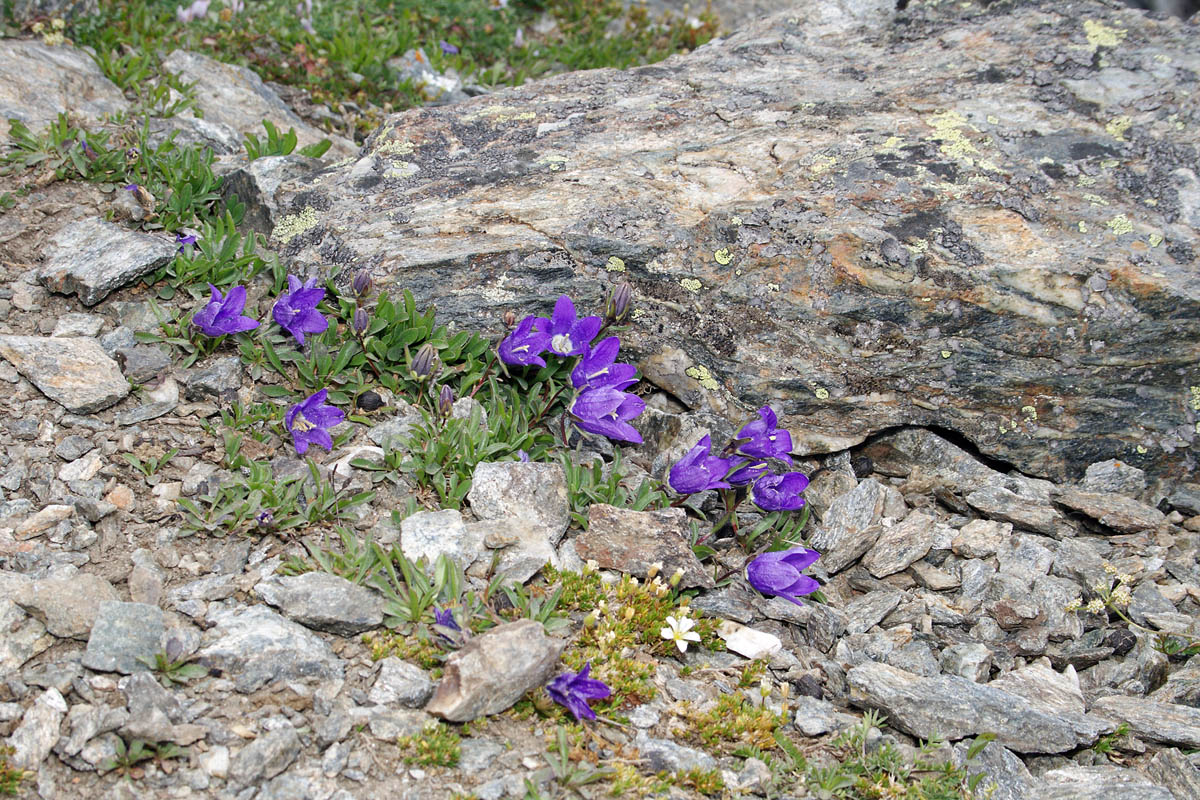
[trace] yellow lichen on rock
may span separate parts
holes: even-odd
[[[271,239],[285,245],[293,238],[317,226],[319,222],[315,209],[311,206],[307,206],[298,214],[285,216],[275,227],[271,235]]]
[[[1112,231],[1114,235],[1119,236],[1133,231],[1133,223],[1127,218],[1125,214],[1118,214],[1107,222],[1107,227]]]
[[[1083,24],[1089,47],[1093,52],[1100,47],[1116,47],[1123,41],[1127,33],[1125,29],[1111,27],[1095,20],[1085,20]]]
[[[685,369],[685,375],[694,379],[704,388],[710,390],[715,390],[719,388],[719,384],[711,375],[708,369],[701,365],[695,365]]]

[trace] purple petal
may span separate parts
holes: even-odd
[[[793,584],[799,576],[796,570],[790,566],[775,559],[769,559],[759,556],[747,566],[747,580],[758,590],[766,594],[779,594]]]
[[[565,293],[556,302],[550,322],[550,331],[555,335],[569,333],[576,320],[576,311],[572,301]]]
[[[816,551],[803,548],[794,548],[786,551],[781,560],[789,565],[798,571],[805,569],[813,564],[820,558],[820,554]]]

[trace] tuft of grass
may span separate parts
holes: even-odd
[[[10,746],[0,744],[0,794],[9,795],[16,795],[20,784],[26,775],[25,771],[10,765],[8,759],[16,751]]]
[[[397,744],[406,765],[452,767],[458,764],[461,754],[461,736],[449,726],[441,723],[430,723],[420,734],[399,737]]]

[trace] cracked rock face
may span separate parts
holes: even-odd
[[[779,14],[687,56],[624,72],[599,70],[565,75],[447,107],[395,114],[368,140],[358,160],[287,184],[278,194],[286,213],[273,238],[295,270],[349,275],[365,266],[382,286],[403,286],[459,324],[491,328],[506,309],[545,314],[564,291],[584,308],[598,308],[607,283],[629,279],[637,290],[637,316],[623,341],[649,380],[691,406],[738,416],[768,400],[777,404],[801,451],[822,452],[850,446],[889,426],[930,424],[956,429],[985,451],[1037,476],[1078,479],[1089,463],[1116,457],[1156,478],[1187,474],[1197,414],[1187,393],[1199,349],[1196,205],[1192,104],[1200,61],[1200,29],[1093,2],[910,8],[894,26],[808,25],[802,15]]]

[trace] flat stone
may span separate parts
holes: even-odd
[[[422,708],[433,694],[434,685],[423,669],[397,658],[389,656],[378,662],[378,675],[367,698],[373,703],[388,706],[397,704],[409,708]]]
[[[138,383],[150,382],[167,371],[171,366],[170,355],[157,345],[144,344],[116,349],[114,355],[128,379]]]
[[[273,575],[255,586],[256,593],[267,603],[277,608],[287,617],[307,627],[344,636],[353,636],[381,625],[383,620],[384,598],[380,593],[355,584],[341,577],[324,572],[314,571],[295,576]]]
[[[750,659],[768,658],[769,656],[782,650],[783,643],[776,635],[726,620],[718,627],[718,635],[724,640],[729,651],[736,653]]]
[[[68,464],[63,465],[58,472],[58,478],[67,484],[75,481],[89,481],[105,466],[105,460],[97,453],[90,453]]]
[[[0,674],[13,674],[30,659],[49,648],[55,642],[55,637],[47,634],[45,625],[25,612],[9,599],[0,596]]]
[[[477,528],[483,531],[483,542],[486,547],[499,550],[499,557],[493,568],[491,559],[477,559],[472,574],[479,574],[487,569],[509,582],[524,583],[548,564],[559,566],[558,554],[550,542],[545,528],[520,518],[502,518],[467,524],[469,528]]]
[[[1088,492],[1115,492],[1131,496],[1136,496],[1146,489],[1145,471],[1126,463],[1113,458],[1106,461],[1090,464],[1086,469],[1084,478],[1080,485],[1081,489]]]
[[[966,679],[976,683],[985,683],[990,671],[992,656],[990,649],[982,643],[963,643],[944,648],[941,654],[940,663],[943,671],[948,674]]]
[[[1166,523],[1165,515],[1157,509],[1123,495],[1109,492],[1090,492],[1064,488],[1055,498],[1057,502],[1096,520],[1105,526],[1121,533],[1135,533],[1156,528]]]
[[[87,640],[102,602],[119,600],[117,593],[110,583],[99,576],[89,573],[79,573],[65,578],[47,578],[34,581],[14,591],[10,596],[14,602],[45,625],[48,632],[58,637]]]
[[[107,78],[87,52],[68,46],[49,46],[37,40],[7,38],[0,40],[0,119],[17,118],[37,132],[56,120],[59,113],[67,112],[89,124],[97,124],[107,115],[128,110],[129,104],[120,89]]]
[[[74,514],[75,508],[71,505],[52,504],[45,507],[16,526],[14,533],[18,539],[25,539],[32,538],[55,526],[60,522],[69,518]]]
[[[939,537],[936,519],[919,511],[914,511],[906,516],[902,522],[885,528],[874,545],[863,558],[862,564],[873,576],[880,578],[902,571],[927,554]]]
[[[197,106],[206,121],[226,125],[241,134],[253,133],[261,138],[265,133],[262,123],[267,118],[283,133],[294,127],[301,148],[327,138],[333,142],[330,155],[344,157],[357,152],[353,144],[336,135],[327,135],[305,122],[270,88],[249,68],[224,63],[195,52],[175,50],[164,59],[161,67],[179,76],[186,83],[196,83]]]
[[[1037,782],[1020,758],[1006,748],[995,742],[989,742],[966,767],[968,776],[984,775],[979,785],[983,787],[996,786],[989,796],[989,800],[1027,800],[1035,795]],[[955,754],[960,760],[965,762],[970,742],[961,742],[955,746]],[[980,790],[986,792],[987,787]]]
[[[664,578],[670,578],[678,568],[683,570],[681,588],[695,587],[712,588],[715,584],[712,576],[696,558],[691,548],[686,512],[679,508],[639,512],[601,504],[594,504],[589,507],[588,528],[579,534],[575,541],[580,559],[596,561],[602,568],[618,570],[644,579],[651,566],[658,565]]]
[[[45,253],[45,261],[37,272],[38,279],[47,289],[60,294],[76,294],[83,305],[94,306],[112,292],[133,282],[161,267],[175,257],[177,246],[164,236],[156,236],[131,230],[96,217],[65,224],[52,239]]]
[[[301,750],[300,737],[292,726],[288,725],[270,731],[244,747],[232,758],[228,771],[228,777],[231,783],[238,786],[253,786],[279,774],[295,761]]]
[[[95,445],[91,439],[87,437],[74,434],[61,439],[55,446],[55,454],[65,461],[73,461],[94,449]]]
[[[406,517],[401,523],[401,550],[408,559],[415,561],[421,558],[425,559],[427,567],[431,568],[439,555],[443,555],[465,570],[479,557],[483,550],[484,531],[480,528],[466,525],[459,511],[451,509],[436,511],[421,511]]]
[[[878,624],[900,604],[905,594],[897,590],[887,588],[872,591],[850,602],[843,610],[847,618],[846,632],[852,634],[865,632]]]
[[[51,688],[42,693],[24,715],[21,722],[8,739],[8,743],[14,750],[8,760],[12,767],[36,772],[43,761],[60,738],[60,725],[68,710],[67,704],[62,695],[57,689]]]
[[[986,485],[966,495],[965,500],[970,506],[992,519],[1009,522],[1017,527],[1060,538],[1066,535],[1066,525],[1061,514],[1048,503],[1031,502],[1030,498],[1017,493],[1004,486],[996,485]]]
[[[655,773],[664,771],[671,772],[685,772],[689,770],[714,770],[717,765],[714,758],[703,751],[677,744],[668,740],[651,737],[640,731],[633,742],[648,770]]]
[[[98,336],[105,324],[105,318],[97,314],[81,313],[69,313],[59,317],[51,334],[52,337],[85,337],[89,338]]]
[[[83,657],[83,665],[95,671],[128,673],[147,670],[161,650],[165,629],[163,611],[158,607],[136,602],[107,601],[101,604],[88,641],[87,649]]]
[[[1152,701],[1142,697],[1130,697],[1113,695],[1097,699],[1090,710],[1096,715],[1128,724],[1131,731],[1141,738],[1169,745],[1190,748],[1200,748],[1200,708]]]
[[[1120,768],[1115,766],[1078,766],[1072,765],[1048,771],[1041,776],[1041,785],[1034,796],[1042,800],[1078,800],[1083,797],[1089,800],[1178,800],[1170,791],[1153,783],[1137,770]]]
[[[334,681],[343,679],[344,665],[324,641],[303,627],[262,606],[223,611],[215,615],[215,627],[205,633],[204,646],[197,655],[197,661],[207,667],[219,669],[234,682],[236,689],[241,692],[251,692],[276,681],[301,680]]]
[[[418,735],[428,725],[434,722],[433,717],[422,711],[404,708],[390,709],[379,706],[370,710],[368,726],[372,736],[379,740],[394,743],[398,737]]]
[[[59,403],[73,413],[90,414],[112,406],[126,396],[131,388],[116,362],[106,355],[96,340],[88,338],[61,338],[18,336],[0,336],[0,354],[49,398]]]
[[[185,379],[185,396],[188,401],[197,402],[210,398],[219,399],[235,396],[242,383],[242,367],[240,359],[236,356],[226,356],[212,361],[202,368],[191,371]]]
[[[515,519],[523,521],[530,527],[541,530],[552,546],[557,544],[565,533],[570,522],[566,477],[561,464],[508,461],[504,462],[482,462],[477,465],[472,478],[472,486],[467,498],[473,512],[480,520]]]
[[[799,731],[810,738],[842,730],[856,723],[858,718],[842,712],[831,702],[803,695],[796,695],[788,704],[795,709],[794,723]]]
[[[447,659],[442,680],[425,709],[429,713],[453,722],[465,722],[510,708],[528,689],[547,683],[556,665],[566,641],[547,637],[542,624],[532,620],[519,620],[498,626],[471,640]]]
[[[1112,732],[1114,726],[1101,719],[1085,716],[1084,698],[1075,669],[1069,665],[1060,673],[1053,670],[1045,660],[1040,660],[1021,668],[1004,673],[988,683],[988,687],[1002,690],[1027,700],[1035,709],[1066,719],[1076,730],[1081,744],[1089,744],[1097,739],[1100,735]]]
[[[882,514],[885,497],[884,487],[872,478],[859,483],[856,488],[834,500],[820,526],[811,535],[811,546],[821,553],[821,566],[831,574],[843,570],[865,554],[875,543],[884,530],[879,524]]]
[[[962,527],[952,541],[951,548],[955,554],[967,559],[986,558],[995,554],[1012,533],[1013,523],[979,519],[971,521]]]
[[[929,738],[935,735],[953,741],[986,732],[994,732],[1001,744],[1017,752],[1028,753],[1059,753],[1074,749],[1078,743],[1076,733],[1068,721],[1035,709],[1028,701],[1007,692],[961,678],[949,676],[923,677],[883,664],[868,662],[855,667],[847,673],[847,682],[851,690],[851,700],[855,705],[877,709],[887,715],[890,725],[915,736]]]

